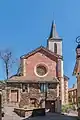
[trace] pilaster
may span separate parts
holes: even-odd
[[[26,59],[23,59],[23,76],[26,76]]]
[[[60,96],[62,106],[64,103],[64,93],[65,95],[64,90],[64,77],[63,64],[63,60],[59,59],[58,62],[58,75],[60,82]]]

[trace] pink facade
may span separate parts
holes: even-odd
[[[46,68],[47,66],[47,70],[48,74],[45,76],[47,77],[51,76],[49,77],[56,77],[56,63],[57,65],[56,60],[53,55],[53,58],[52,59],[49,55],[49,58],[47,55],[40,52],[38,52],[36,53],[35,54],[31,56],[26,59],[26,69],[25,67],[26,71],[26,76],[28,77],[29,76],[30,78],[30,75],[32,79],[36,79],[38,77],[35,73],[36,66],[39,64],[41,64],[45,66]]]

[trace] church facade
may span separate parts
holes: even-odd
[[[68,104],[68,79],[69,79],[65,74],[64,76],[63,61],[62,44],[62,40],[58,35],[56,31],[56,24],[54,23],[52,23],[50,35],[47,41],[47,47],[40,46],[40,47],[34,50],[27,54],[21,56],[20,58],[21,64],[19,72],[17,75],[14,75],[7,80],[7,102],[10,103],[16,103],[21,107],[33,108],[40,107],[48,109],[52,112],[60,112],[61,108],[61,105]]]

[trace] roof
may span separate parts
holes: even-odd
[[[57,58],[61,58],[62,60],[62,56],[59,55],[54,53],[47,48],[46,48],[42,46],[39,47],[32,51],[27,54],[21,56],[20,58],[24,58],[25,59],[38,52],[41,50],[42,50],[50,54],[51,55],[55,56]]]
[[[75,88],[69,88],[68,91],[71,92],[69,91],[77,90],[77,87],[73,87]]]
[[[50,38],[58,40],[60,39],[61,41],[61,39],[58,35],[57,31],[56,30],[56,26],[55,21],[56,20],[52,21],[51,32],[50,33],[49,40]]]
[[[46,82],[51,83],[59,83],[59,80],[57,78],[49,77],[42,77],[40,78],[38,77],[34,79],[30,77],[32,76],[29,77],[25,76],[14,76],[12,77],[5,82],[10,83],[16,83],[14,82],[19,83],[39,83],[37,82],[44,83]]]
[[[65,75],[64,76],[65,80],[69,80],[69,77]]]

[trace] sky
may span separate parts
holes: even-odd
[[[47,45],[47,39],[50,33],[51,26],[52,20],[55,20],[58,34],[63,40],[63,49],[64,67],[64,74],[68,76],[70,78],[69,81],[69,87],[71,87],[74,82],[75,84],[76,80],[76,79],[72,74],[74,68],[76,56],[75,54],[75,50],[77,45],[75,41],[76,37],[79,36],[80,36],[80,0],[0,0],[0,50],[9,49],[13,52],[13,57],[19,59],[20,56],[31,51],[32,50],[42,45],[45,46]],[[1,80],[5,79],[5,75],[3,62],[0,59],[0,78]]]

